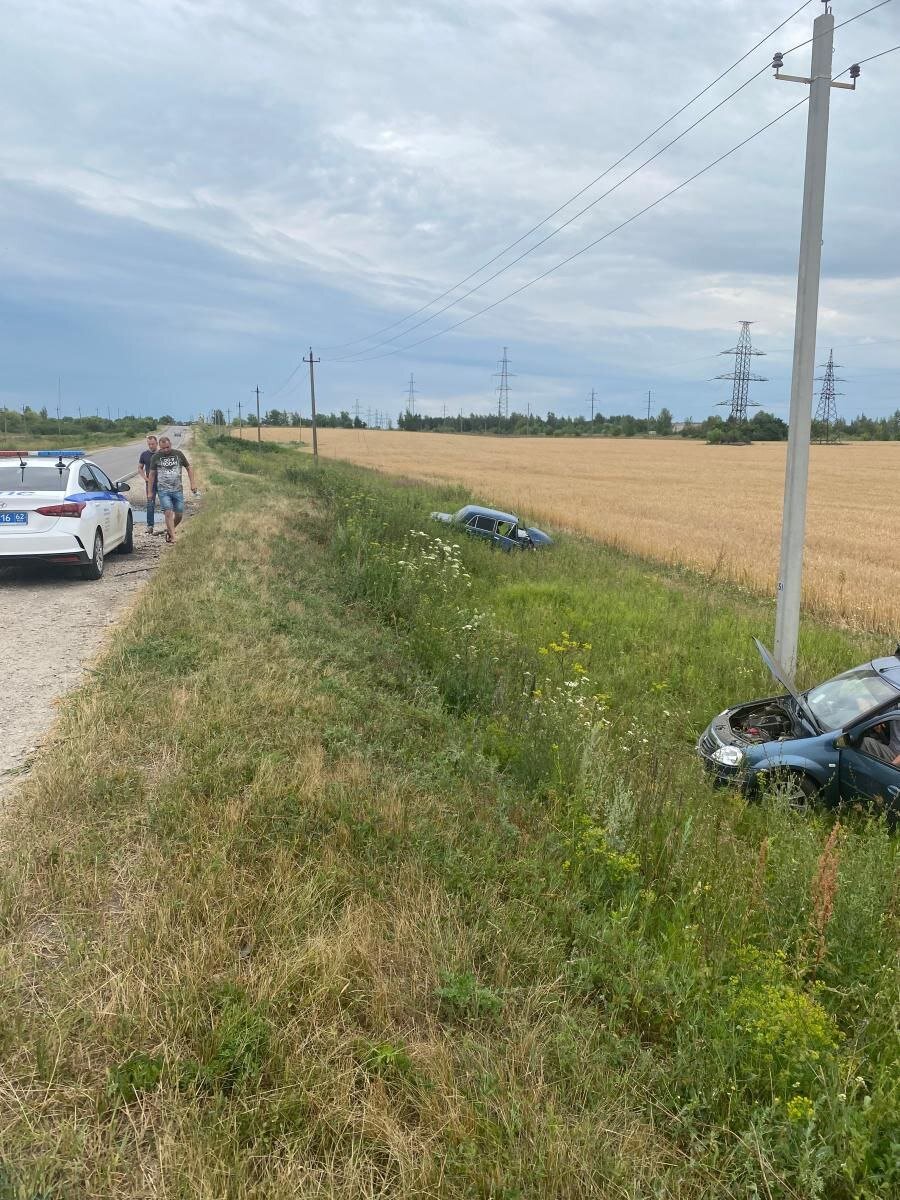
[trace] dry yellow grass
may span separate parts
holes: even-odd
[[[779,548],[786,445],[764,442],[747,447],[713,447],[692,441],[503,439],[467,436],[325,429],[319,433],[320,453],[390,473],[432,480],[458,481],[470,487],[473,499],[522,512],[540,524],[586,533],[604,542],[667,563],[678,563],[774,595]],[[896,475],[900,460],[898,442],[812,447],[804,598],[807,611],[862,629],[894,634],[900,630],[900,553],[896,523]],[[265,429],[266,440],[289,440],[300,431]]]

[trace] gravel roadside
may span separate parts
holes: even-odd
[[[154,572],[164,548],[163,537],[146,535],[136,521],[135,552],[129,556],[111,554],[101,581],[84,581],[72,577],[63,569],[37,566],[0,568],[0,659],[3,674],[4,722],[0,745],[0,804],[53,723],[56,705],[64,694],[79,683],[113,627]]]

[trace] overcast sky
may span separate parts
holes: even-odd
[[[310,343],[322,357],[316,388],[322,408],[400,411],[411,371],[423,411],[492,408],[498,357],[509,346],[512,407],[573,414],[595,387],[601,412],[645,411],[647,389],[678,418],[701,418],[730,396],[730,383],[708,381],[731,365],[715,354],[735,343],[740,319],[751,319],[761,375],[750,397],[783,416],[787,410],[806,119],[806,105],[690,185],[544,281],[454,331],[408,351],[389,354],[490,304],[631,216],[802,98],[801,85],[775,82],[768,72],[583,217],[467,300],[363,360],[337,361],[407,328],[337,350],[405,317],[475,270],[601,173],[797,7],[801,0],[669,0],[663,5],[594,0],[35,0],[3,11],[4,143],[0,180],[5,268],[0,275],[1,403],[55,406],[59,377],[64,410],[195,413],[247,404],[259,383],[263,405],[309,411],[306,369],[282,386]],[[833,91],[818,354],[844,364],[840,412],[884,414],[900,406],[900,56],[899,52],[864,66],[858,92]],[[769,61],[772,53],[806,39],[823,4],[815,1],[667,129],[514,252],[518,253],[595,198]],[[835,34],[835,72],[900,42],[900,0],[895,0]],[[839,0],[838,23],[873,2]],[[790,56],[785,70],[807,72],[809,48]]]

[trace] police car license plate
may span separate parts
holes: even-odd
[[[0,510],[0,525],[4,524],[9,525],[26,525],[28,522],[28,513],[24,511],[4,511]]]

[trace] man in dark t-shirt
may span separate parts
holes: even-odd
[[[159,448],[150,461],[150,484],[157,489],[159,501],[166,521],[166,541],[175,544],[175,529],[182,522],[184,509],[184,499],[182,481],[182,471],[187,470],[191,487],[196,495],[196,486],[192,467],[183,452],[172,448],[171,439],[164,434],[159,440]]]
[[[158,448],[158,441],[156,435],[150,433],[146,439],[147,447],[139,456],[138,472],[145,484],[146,494],[146,525],[148,533],[152,534],[154,530],[156,501],[157,495],[155,487],[151,489],[149,477],[151,460]]]

